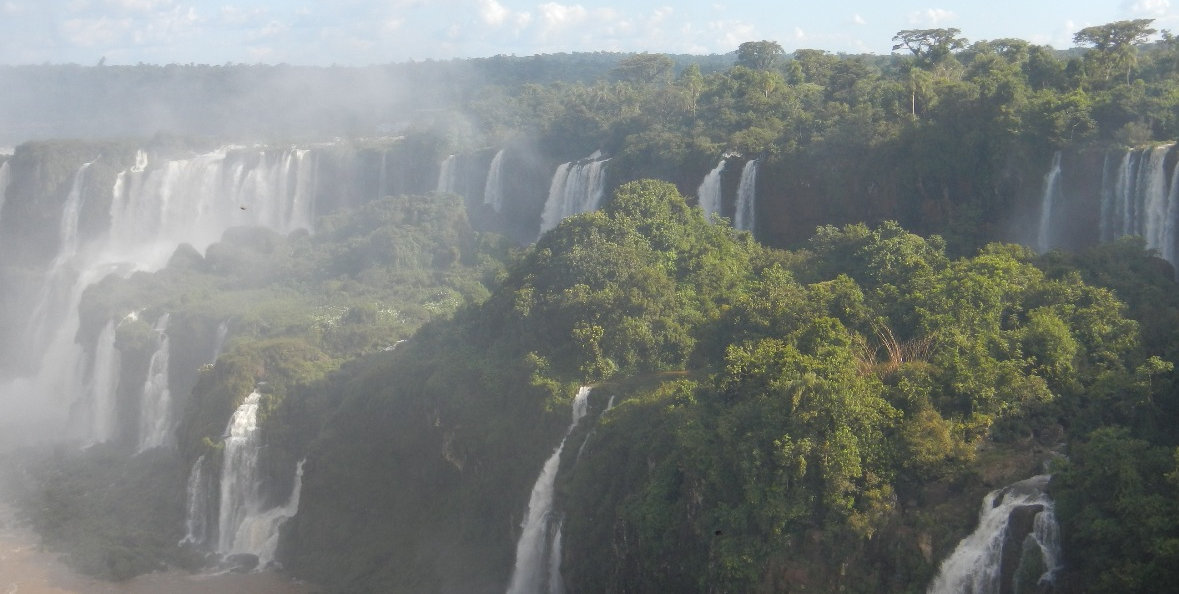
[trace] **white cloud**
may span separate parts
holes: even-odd
[[[495,0],[480,0],[480,13],[484,22],[490,25],[498,26],[504,23],[510,14],[509,10],[501,4]]]
[[[752,40],[756,37],[754,26],[740,21],[713,21],[708,24],[708,29],[715,35],[716,43],[724,52],[735,50],[742,43]]]
[[[866,25],[867,22],[860,14],[856,13],[851,16],[851,22],[856,25]]]
[[[227,5],[220,8],[220,18],[223,23],[231,26],[238,27],[256,23],[266,16],[267,11],[262,8],[243,9],[235,6]]]
[[[956,14],[952,11],[938,8],[931,8],[925,10],[917,11],[910,13],[908,21],[911,25],[932,27],[936,27],[956,18]]]
[[[94,47],[114,44],[132,28],[132,21],[128,19],[112,19],[105,17],[95,19],[68,19],[61,24],[61,34],[73,44],[84,47]]]
[[[580,5],[566,5],[550,2],[539,6],[542,24],[546,32],[553,31],[583,22],[588,15],[588,11]]]
[[[107,0],[108,5],[130,11],[148,12],[173,5],[172,0]]]
[[[1121,7],[1123,12],[1129,13],[1134,16],[1152,16],[1159,17],[1166,16],[1170,8],[1170,4],[1169,0],[1136,0],[1123,2]]]

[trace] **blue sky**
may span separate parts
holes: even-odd
[[[366,65],[401,61],[602,50],[708,54],[732,52],[743,40],[775,40],[787,50],[814,48],[837,52],[889,53],[893,34],[902,29],[957,27],[969,41],[1014,37],[1059,48],[1071,47],[1072,34],[1081,28],[1131,18],[1155,18],[1155,28],[1179,31],[1179,1],[1161,0],[998,0],[963,2],[857,0],[841,2],[747,0],[680,3],[656,0],[305,0],[0,0],[0,64],[63,63],[95,64],[104,55],[108,64],[163,63],[265,63]]]

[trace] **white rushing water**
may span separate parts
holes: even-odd
[[[454,193],[456,190],[456,154],[451,154],[443,160],[440,166],[439,175],[436,187],[436,192],[441,193]]]
[[[1179,168],[1175,168],[1169,176],[1166,170],[1167,156],[1175,145],[1169,144],[1143,149],[1126,150],[1119,159],[1107,154],[1103,175],[1100,210],[1099,234],[1102,241],[1112,241],[1124,235],[1142,235],[1148,248],[1157,250],[1162,257],[1176,264],[1176,229],[1179,210]]]
[[[515,563],[507,594],[560,594],[562,588],[560,576],[561,519],[553,513],[553,495],[561,455],[567,439],[587,412],[590,388],[583,385],[575,396],[572,407],[572,421],[560,443],[545,463],[531,493],[521,535],[517,545]]]
[[[116,346],[116,327],[113,320],[106,324],[98,337],[87,387],[88,401],[93,409],[91,413],[91,436],[95,442],[106,442],[116,437],[117,427],[116,394],[121,366],[121,355]]]
[[[36,366],[21,376],[0,378],[0,403],[14,416],[20,410],[21,425],[42,427],[39,433],[59,435],[68,426],[75,437],[96,441],[110,439],[109,407],[92,399],[108,394],[98,344],[88,351],[76,342],[80,323],[78,308],[86,288],[112,273],[128,275],[135,271],[153,272],[163,267],[178,245],[187,243],[202,252],[233,226],[263,226],[282,233],[312,228],[316,182],[315,156],[308,150],[224,147],[214,151],[180,159],[155,158],[145,151],[138,151],[133,165],[118,173],[110,189],[97,189],[87,181],[93,162],[81,165],[75,172],[58,221],[58,251],[40,276],[39,288],[22,316],[27,322],[20,336],[1,337],[15,342]],[[109,201],[109,227],[90,230],[88,238],[80,234],[81,216],[92,200]],[[141,448],[165,442],[152,428],[141,432]],[[110,193],[104,197],[88,195],[100,191]],[[150,412],[147,416],[156,420],[162,418]],[[84,413],[91,418],[75,418]]]
[[[702,181],[697,190],[698,203],[706,218],[721,212],[722,198],[721,175],[727,163],[726,159],[721,159],[716,167],[709,172]]]
[[[1061,152],[1056,150],[1049,172],[1045,175],[1042,194],[1040,218],[1037,237],[1037,248],[1040,253],[1047,253],[1051,248],[1051,237],[1053,214],[1054,208],[1058,201],[1060,194],[1061,160]]]
[[[1044,570],[1038,581],[1045,583],[1052,581],[1061,559],[1058,530],[1053,511],[1053,503],[1044,491],[1049,480],[1049,475],[1039,475],[991,492],[984,498],[977,529],[961,541],[949,557],[942,562],[938,574],[927,591],[931,594],[996,594],[1000,592],[1005,541],[1012,512],[1021,507],[1041,508],[1034,519],[1029,535],[1013,544],[1022,548],[1010,557],[1018,561],[1022,556],[1023,548],[1031,545],[1038,547]],[[1008,572],[1010,576],[1019,573],[1014,566]]]
[[[254,391],[245,398],[232,415],[226,429],[220,483],[220,503],[218,516],[219,534],[218,552],[224,554],[246,552],[236,545],[236,538],[239,527],[249,513],[250,504],[256,499],[258,442],[257,429],[257,411],[262,394]]]
[[[169,378],[170,350],[170,339],[167,333],[171,314],[164,313],[158,320],[154,328],[157,335],[157,349],[150,358],[147,377],[141,392],[139,441],[138,450],[141,451],[170,444],[172,428],[172,399]]]
[[[756,221],[756,182],[758,167],[758,159],[753,159],[746,162],[743,168],[738,187],[735,213],[733,224],[734,228],[751,232],[755,229]]]
[[[257,414],[261,396],[256,390],[250,394],[234,412],[227,426],[220,482],[220,504],[218,514],[219,540],[216,552],[224,556],[243,553],[257,555],[260,567],[264,567],[274,559],[280,528],[285,521],[297,513],[302,485],[303,461],[297,465],[292,493],[285,504],[266,508],[262,494],[261,478],[258,473],[258,460],[262,447],[258,433]]]
[[[186,486],[186,506],[185,535],[179,543],[181,545],[190,544],[196,546],[203,545],[208,534],[209,508],[209,493],[207,484],[205,455],[201,454],[194,463],[189,475]]]
[[[541,215],[540,235],[556,227],[564,218],[578,214],[595,210],[600,207],[605,191],[605,165],[610,159],[602,159],[599,150],[581,161],[563,163],[558,167],[552,179],[548,196]]]
[[[7,189],[11,181],[10,168],[8,161],[7,160],[0,164],[0,221],[2,221],[4,205],[6,201]]]
[[[489,205],[493,208],[496,213],[500,212],[503,205],[503,180],[502,182],[504,149],[500,149],[494,156],[489,166],[488,172],[484,188],[483,199],[484,204]]]

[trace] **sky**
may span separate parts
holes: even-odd
[[[1015,37],[1060,49],[1072,47],[1072,35],[1084,27],[1135,18],[1154,18],[1154,28],[1179,31],[1179,1],[1161,0],[978,0],[967,2],[853,0],[839,2],[768,0],[670,2],[665,0],[353,0],[0,0],[0,64],[76,63],[89,66],[104,58],[106,64],[169,64],[284,63],[302,65],[366,65],[421,60],[594,51],[722,54],[735,50],[743,41],[776,40],[788,52],[804,48],[851,53],[890,54],[893,36],[900,30],[955,27],[969,41]]]

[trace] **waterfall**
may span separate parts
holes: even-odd
[[[553,512],[553,499],[556,477],[563,448],[567,439],[587,412],[590,388],[582,386],[576,395],[572,407],[572,421],[560,443],[545,463],[531,493],[521,535],[517,544],[515,564],[507,594],[559,594],[561,590],[560,569],[560,533],[561,521]]]
[[[6,160],[0,164],[0,220],[2,220],[3,211],[6,200],[7,189],[11,180],[10,167],[8,161]]]
[[[721,209],[722,200],[721,181],[721,175],[727,163],[726,159],[721,159],[716,167],[707,174],[699,186],[697,191],[698,203],[706,218],[711,217],[711,215],[719,213]]]
[[[120,173],[116,180],[111,207],[110,243],[106,246],[109,258],[137,263],[141,269],[155,270],[163,266],[177,245],[188,243],[202,252],[232,226],[263,226],[284,234],[299,229],[311,229],[315,187],[314,157],[307,149],[253,150],[225,148],[183,160],[170,160],[149,168],[146,154],[141,151],[137,166]]]
[[[758,159],[753,159],[746,162],[743,168],[738,187],[736,209],[734,219],[734,227],[739,230],[743,230],[752,232],[755,228],[756,204],[756,179],[758,167]]]
[[[208,485],[208,480],[205,469],[206,463],[206,457],[202,454],[194,463],[189,475],[186,488],[186,519],[185,523],[186,531],[184,538],[180,541],[179,545],[191,544],[198,547],[203,545],[208,537],[210,504]]]
[[[1148,247],[1162,251],[1166,224],[1165,220],[1167,209],[1166,200],[1169,194],[1167,186],[1168,181],[1164,167],[1165,158],[1171,146],[1167,145],[1150,149],[1147,154],[1146,167],[1141,171],[1142,187],[1140,201],[1142,212],[1141,232],[1145,239]]]
[[[210,363],[215,363],[222,351],[228,335],[229,328],[227,320],[220,322],[216,331],[211,357],[209,358]]]
[[[108,322],[100,333],[97,340],[87,388],[88,400],[92,408],[90,438],[97,442],[104,442],[113,439],[117,431],[116,396],[121,365],[121,355],[115,345],[116,335],[116,327],[113,320]]]
[[[310,150],[294,148],[268,149],[227,147],[181,159],[163,159],[142,150],[136,152],[133,164],[118,173],[109,191],[109,227],[82,246],[78,221],[95,188],[87,182],[91,162],[78,167],[58,220],[58,251],[51,264],[40,272],[40,288],[22,316],[27,320],[20,336],[5,337],[20,344],[36,365],[23,376],[0,381],[0,402],[22,403],[4,410],[21,411],[28,421],[46,424],[44,435],[60,435],[68,419],[70,430],[92,434],[108,424],[96,415],[106,414],[103,405],[89,400],[106,392],[83,385],[89,368],[89,383],[94,385],[97,353],[88,356],[75,340],[80,324],[78,308],[86,288],[112,273],[128,275],[135,271],[153,272],[163,267],[179,245],[186,242],[202,252],[231,226],[263,226],[282,233],[311,228],[317,184],[315,155]],[[150,447],[155,429],[141,432],[142,446]],[[88,419],[66,418],[69,409],[90,413]],[[96,434],[73,437],[102,437]]]
[[[484,204],[490,205],[497,213],[501,210],[503,202],[503,197],[502,176],[504,149],[500,149],[495,155],[490,163],[484,189],[483,200]]]
[[[238,530],[248,513],[249,506],[256,498],[258,441],[257,432],[257,412],[261,395],[255,391],[246,397],[232,415],[227,427],[223,451],[222,470],[220,482],[220,502],[218,518],[219,536],[218,552],[224,554],[243,552],[240,547],[234,546]]]
[[[1058,530],[1053,511],[1053,503],[1044,491],[1050,475],[1039,475],[991,492],[983,500],[977,529],[961,541],[951,555],[942,562],[938,573],[928,590],[929,594],[957,593],[988,594],[1013,591],[1015,578],[1023,574],[1020,567],[1024,559],[1037,555],[1040,562],[1034,569],[1043,568],[1037,582],[1044,584],[1052,582],[1061,560]]]
[[[1045,175],[1042,196],[1040,217],[1037,240],[1037,248],[1040,253],[1047,253],[1051,248],[1051,226],[1053,209],[1060,195],[1061,152],[1056,150],[1049,172]]]
[[[219,536],[217,552],[225,556],[243,553],[257,555],[261,568],[274,559],[280,526],[297,512],[302,484],[303,461],[297,465],[292,492],[285,505],[267,508],[261,493],[261,479],[258,473],[258,458],[262,447],[258,433],[257,416],[261,395],[254,390],[233,413],[226,430],[220,485],[220,504],[218,516]]]
[[[305,460],[301,460],[296,466],[292,491],[285,504],[260,511],[252,511],[245,516],[237,530],[234,540],[235,552],[244,552],[256,555],[259,560],[259,567],[265,567],[274,560],[281,528],[283,524],[297,513],[300,501],[303,472]]]
[[[167,332],[171,314],[164,313],[159,319],[154,328],[158,336],[158,347],[151,357],[148,368],[148,374],[141,393],[139,445],[137,450],[141,452],[148,449],[165,445],[170,441],[172,426],[172,400],[169,382],[170,342]]]
[[[439,175],[436,188],[436,193],[455,193],[456,189],[456,155],[452,154],[444,159],[440,166]]]
[[[557,169],[551,181],[549,193],[542,212],[540,230],[542,234],[556,227],[562,219],[577,214],[595,210],[600,206],[605,190],[605,163],[610,159],[602,159],[598,150],[592,155],[580,161],[561,164]]]
[[[1173,264],[1177,263],[1176,242],[1176,219],[1179,215],[1179,167],[1168,175],[1165,168],[1167,154],[1173,149],[1174,144],[1142,149],[1128,150],[1122,154],[1117,166],[1113,166],[1114,159],[1107,154],[1103,175],[1101,192],[1099,233],[1101,241],[1112,241],[1124,235],[1142,235],[1149,249],[1157,250],[1162,257]]]
[[[388,155],[388,150],[381,150],[377,186],[377,190],[375,198],[378,200],[386,196],[386,189],[388,186],[388,175],[387,171],[388,167],[387,161]]]
[[[34,355],[38,366],[30,376],[10,378],[0,385],[0,401],[6,411],[26,418],[18,424],[37,437],[59,433],[64,426],[72,432],[89,432],[93,422],[73,417],[77,410],[94,410],[90,404],[74,402],[86,392],[83,380],[87,362],[82,349],[75,341],[80,319],[78,308],[84,289],[107,273],[104,269],[79,266],[77,261],[85,259],[87,253],[79,253],[77,233],[80,213],[85,202],[85,186],[86,174],[93,161],[82,165],[76,170],[58,222],[59,251],[43,274],[34,304],[26,314],[27,324],[19,336],[6,338],[17,340],[23,349]]]

